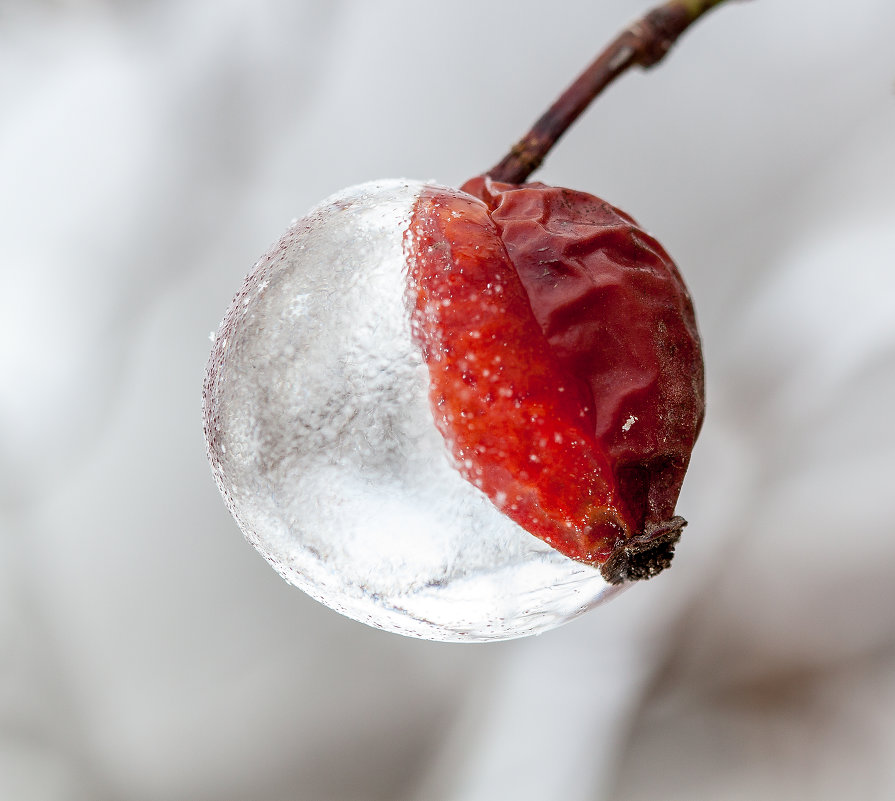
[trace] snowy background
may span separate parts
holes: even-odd
[[[491,165],[604,43],[649,5],[631,0],[545,4],[519,0],[449,3],[267,0],[0,0],[0,800],[5,801],[419,801],[715,799],[895,798],[895,528],[891,507],[895,465],[895,234],[895,5],[889,0],[750,2],[722,7],[689,32],[659,70],[627,76],[569,133],[537,177],[598,194],[633,214],[665,243],[690,283],[705,340],[710,410],[678,510],[691,521],[672,570],[566,627],[538,638],[483,647],[404,640],[343,619],[286,585],[242,539],[218,495],[205,460],[199,408],[208,341],[245,272],[294,217],[342,186],[380,177],[407,176],[455,184]]]

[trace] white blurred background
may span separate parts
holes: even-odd
[[[492,165],[606,41],[651,4],[629,0],[394,2],[258,0],[0,0],[0,801],[574,801],[664,799],[890,799],[895,797],[895,540],[892,507],[895,443],[895,5],[890,0],[730,2],[689,31],[659,69],[626,76],[596,104],[553,152],[537,178],[600,195],[631,213],[660,238],[678,262],[695,298],[707,355],[709,413],[678,510],[691,521],[672,570],[558,631],[530,640],[483,646],[434,645],[378,632],[337,616],[286,585],[242,539],[219,497],[205,462],[199,406],[209,336],[249,267],[295,216],[342,186],[380,177],[434,178],[454,185]]]

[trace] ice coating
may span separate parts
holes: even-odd
[[[379,628],[412,636],[449,641],[484,641],[529,635],[560,625],[616,592],[594,568],[563,556],[504,516],[451,465],[444,440],[435,427],[428,400],[429,378],[418,344],[412,339],[406,302],[406,269],[402,243],[413,206],[425,185],[409,181],[387,181],[355,186],[330,198],[293,226],[253,269],[231,305],[215,339],[204,387],[205,433],[211,465],[222,495],[247,538],[286,580],[337,611]]]

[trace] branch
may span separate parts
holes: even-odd
[[[686,29],[701,16],[725,0],[669,0],[627,28],[603,51],[498,164],[485,173],[495,181],[510,183],[523,183],[540,165],[551,148],[592,101],[613,81],[633,66],[651,67],[661,61],[671,47]]]

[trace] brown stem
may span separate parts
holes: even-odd
[[[725,0],[670,0],[651,11],[624,31],[603,51],[498,164],[485,174],[497,181],[509,183],[522,183],[539,167],[548,152],[569,127],[596,97],[614,80],[633,66],[651,67],[660,61],[683,32],[702,15]]]

